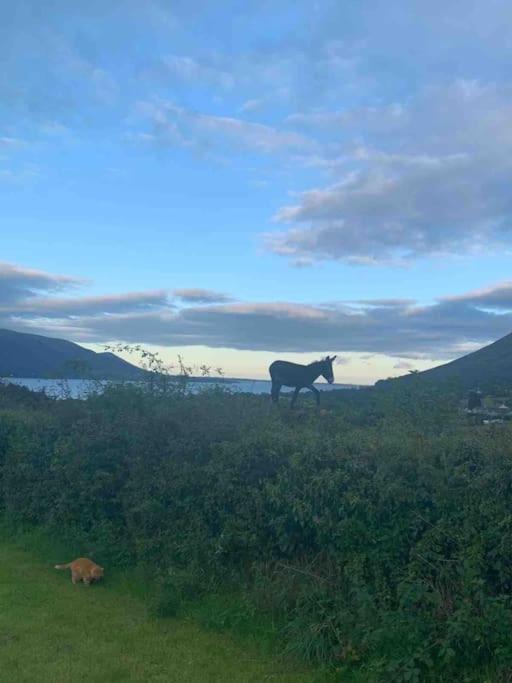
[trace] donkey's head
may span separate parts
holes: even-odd
[[[333,357],[326,356],[326,358],[321,360],[321,370],[320,374],[326,379],[329,384],[331,384],[334,382],[334,378],[332,364],[336,357],[336,355],[332,356]]]

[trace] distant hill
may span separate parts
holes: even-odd
[[[472,388],[478,386],[483,389],[489,389],[496,387],[512,386],[512,333],[493,343],[467,355],[450,362],[422,372],[410,374],[396,378],[377,382],[378,387],[388,384],[402,384],[414,382],[423,382],[431,384],[437,384],[449,382],[456,384],[464,388]]]
[[[109,379],[139,379],[145,375],[145,371],[108,352],[96,353],[69,341],[38,335],[17,332],[0,328],[0,377],[41,378],[86,378]]]

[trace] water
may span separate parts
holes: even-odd
[[[66,380],[26,378],[4,378],[0,381],[26,387],[34,391],[43,391],[49,396],[60,398],[85,398],[92,393],[100,391],[114,382],[94,380],[70,379]],[[233,381],[220,379],[206,382],[190,380],[187,384],[187,390],[195,392],[207,389],[213,386],[220,386],[239,393],[270,394],[271,382],[266,380],[255,380],[245,379]],[[321,390],[328,390],[360,388],[356,385],[319,383],[315,385]],[[283,391],[292,391],[290,389],[283,387]]]

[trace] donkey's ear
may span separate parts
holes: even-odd
[[[336,359],[337,355],[335,355],[329,360],[334,361]]]

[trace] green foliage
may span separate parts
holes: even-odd
[[[492,670],[492,680],[505,680],[512,668],[512,647],[508,639],[512,625],[512,426],[469,426],[457,417],[457,397],[409,386],[401,390],[347,391],[324,394],[326,411],[275,409],[265,397],[229,394],[215,389],[197,395],[152,392],[121,385],[84,401],[13,401],[12,408],[0,389],[0,504],[8,520],[39,525],[67,536],[101,563],[151,568],[156,588],[150,607],[154,614],[172,615],[194,597],[220,595],[235,585],[241,612],[228,608],[209,621],[234,628],[259,610],[271,616],[288,648],[312,662],[329,663],[348,681],[355,671],[369,681],[482,681],[483,671]]]
[[[317,679],[313,672],[289,659],[285,660],[261,651],[248,642],[235,642],[232,638],[207,631],[191,620],[173,620],[165,623],[150,614],[142,600],[127,591],[121,575],[109,572],[104,581],[90,588],[72,584],[67,573],[54,571],[53,564],[70,556],[61,549],[55,548],[32,531],[10,542],[0,528],[0,666],[1,683],[67,683],[71,681],[137,683],[164,681],[168,683],[208,683],[223,682],[250,683],[265,681],[276,683],[313,683]]]
[[[204,364],[197,366],[191,366],[186,364],[182,356],[178,354],[176,364],[166,364],[158,352],[152,352],[138,344],[136,345],[118,343],[113,345],[106,345],[104,350],[118,354],[128,354],[137,357],[137,365],[146,373],[138,383],[144,381],[145,389],[153,393],[161,393],[166,394],[172,392],[182,394],[188,389],[189,380],[195,375],[204,378],[210,377],[214,374],[211,367]],[[224,374],[222,368],[215,368],[215,374],[222,378]]]

